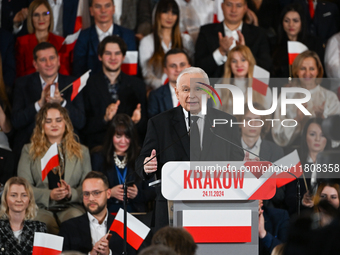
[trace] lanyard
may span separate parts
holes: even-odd
[[[125,179],[126,177],[127,171],[127,167],[126,165],[123,171],[123,176],[121,173],[118,167],[116,166],[115,165],[116,169],[119,182],[119,184],[124,184]]]

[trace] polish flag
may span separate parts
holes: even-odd
[[[75,33],[82,29],[86,29],[86,28],[90,27],[90,19],[88,5],[89,7],[88,0],[79,0],[78,4],[76,22],[75,21],[74,33]]]
[[[253,77],[253,82],[252,86],[253,90],[265,96],[266,96],[269,84],[270,73],[266,70],[256,65],[254,66]]]
[[[63,42],[61,47],[59,51],[59,53],[66,54],[67,58],[69,58],[69,57],[72,53],[77,40],[81,31],[82,30],[77,30],[79,31],[75,33],[67,36]]]
[[[164,85],[168,83],[169,81],[168,77],[164,72],[161,79],[162,81],[162,85]]]
[[[80,92],[85,86],[89,77],[89,73],[91,72],[91,69],[90,69],[79,78],[73,82],[73,90],[71,96],[71,101],[75,100],[74,99]]]
[[[127,213],[127,243],[129,243],[134,249],[138,250],[140,246],[146,237],[150,230],[147,226],[140,221],[129,213]],[[124,210],[120,208],[110,228],[110,231],[113,231],[123,238],[124,238]]]
[[[59,157],[58,152],[57,143],[53,143],[55,144],[52,144],[44,156],[41,160],[41,169],[42,179],[43,181],[51,170],[56,167],[59,166]]]
[[[294,151],[278,160],[278,161],[274,162],[274,167],[277,168],[276,166],[281,167],[281,168],[276,174],[276,186],[279,188],[293,181],[301,176],[303,172],[303,170],[301,166],[300,159],[298,155],[297,150],[294,150]]]
[[[221,5],[223,2],[223,0],[215,0],[214,3],[215,1],[213,20],[212,22],[215,23],[219,23],[223,21],[224,19],[223,13],[222,10]]]
[[[137,75],[138,64],[138,51],[127,51],[123,62],[121,68],[121,69],[125,74],[132,75]]]
[[[307,50],[309,48],[300,42],[294,41],[288,41],[288,53],[289,65],[292,65],[296,57],[301,53]]]
[[[238,243],[251,242],[251,210],[183,210],[183,226],[193,237],[195,243]]]
[[[45,233],[35,232],[34,235],[33,251],[32,255],[56,255],[61,254],[63,245],[64,237],[62,237],[55,235]]]

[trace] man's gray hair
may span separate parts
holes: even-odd
[[[210,85],[209,78],[205,71],[202,69],[198,67],[189,67],[185,69],[179,74],[179,75],[176,82],[176,87],[178,87],[179,82],[183,75],[188,74],[201,74],[202,76],[202,78],[206,84]]]

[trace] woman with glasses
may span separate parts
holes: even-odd
[[[59,230],[58,223],[83,214],[84,210],[81,204],[82,200],[81,193],[81,183],[87,173],[91,171],[91,166],[89,153],[87,148],[81,145],[75,138],[72,124],[66,109],[55,103],[43,106],[36,116],[36,125],[31,138],[31,143],[24,145],[18,167],[18,176],[24,177],[31,183],[39,210],[37,218],[41,221],[45,222],[50,233],[57,234]],[[41,158],[45,155],[50,146],[55,143],[58,145],[59,166],[51,170],[48,174],[46,178],[42,180]]]
[[[24,178],[18,177],[12,177],[6,182],[2,196],[2,201],[0,211],[0,254],[21,255],[25,255],[32,254],[34,233],[37,232],[47,232],[46,226],[44,223],[37,221],[33,221],[37,213],[37,207],[31,185]]]
[[[16,65],[17,77],[19,77],[30,74],[36,72],[36,70],[33,64],[33,48],[41,42],[49,42],[55,46],[58,52],[60,50],[64,39],[63,37],[56,35],[52,33],[54,24],[52,10],[49,4],[46,0],[35,0],[29,5],[28,12],[27,23],[27,27],[29,34],[22,36],[18,37],[16,43],[15,47],[16,57]],[[61,59],[60,60],[60,68],[59,73],[66,75],[70,75],[70,64],[67,58],[66,54],[59,54]]]
[[[147,184],[141,180],[135,172],[135,161],[139,153],[138,140],[133,121],[131,119],[127,114],[117,114],[112,120],[108,129],[102,152],[93,154],[92,157],[92,166],[93,170],[103,172],[108,178],[111,191],[111,198],[109,199],[107,204],[109,212],[116,212],[123,207],[123,184],[126,182],[128,186],[127,190],[128,204],[128,211],[131,212],[146,211],[146,202],[154,198],[153,190],[147,188]]]

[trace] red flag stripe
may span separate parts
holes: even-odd
[[[295,59],[300,53],[289,53],[288,55],[289,61],[289,65],[292,65]]]
[[[138,250],[143,241],[143,239],[138,235],[130,229],[127,226],[127,241],[134,249]],[[122,238],[124,238],[124,226],[123,222],[116,220],[114,220],[110,228],[110,230],[116,232]]]
[[[122,62],[121,69],[125,74],[132,75],[137,75],[137,70],[138,66],[137,63],[123,63]]]
[[[266,96],[268,88],[268,84],[265,83],[258,79],[254,78],[253,77],[253,82],[252,87],[254,91],[256,91],[261,94],[265,96]]]
[[[79,88],[81,84],[81,80],[80,78],[78,79],[73,82],[73,90],[71,96],[71,101],[73,101],[76,96],[77,96]]]
[[[196,243],[230,243],[251,242],[251,226],[242,226],[234,227],[236,226],[230,227],[225,226],[213,227],[205,227],[201,226],[193,227],[189,227],[183,226],[193,237]]]
[[[52,157],[48,162],[45,167],[42,171],[41,174],[42,172],[42,180],[44,180],[49,172],[55,167],[59,166],[59,157],[60,156],[56,155]]]
[[[61,251],[56,250],[44,247],[34,246],[33,249],[32,255],[57,255],[61,253]]]
[[[76,18],[74,30],[74,33],[78,31],[78,30],[82,28],[82,16],[77,16]]]

